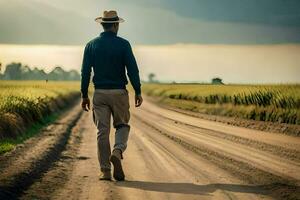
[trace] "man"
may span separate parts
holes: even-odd
[[[126,149],[130,126],[128,124],[130,116],[129,109],[129,101],[128,92],[126,88],[127,83],[126,72],[135,91],[135,106],[139,107],[143,101],[141,94],[141,87],[138,68],[129,41],[117,36],[120,22],[124,22],[123,18],[119,18],[116,11],[104,11],[103,16],[94,20],[102,24],[104,31],[99,36],[88,43],[85,48],[81,73],[82,73],[81,87],[82,97],[82,108],[87,112],[90,108],[90,101],[88,97],[88,92],[91,70],[92,68],[94,73],[93,80],[95,90],[93,98],[93,120],[98,130],[97,135],[98,158],[101,171],[100,180],[111,180],[111,162],[114,168],[113,175],[117,181],[123,181],[125,177],[122,167],[121,161],[123,153]],[[111,115],[113,118],[113,125],[116,130],[115,135],[115,142],[112,154],[109,139]]]

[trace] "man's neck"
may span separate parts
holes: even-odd
[[[117,33],[118,32],[113,29],[109,29],[111,30],[106,30],[103,32],[111,32],[117,34]]]

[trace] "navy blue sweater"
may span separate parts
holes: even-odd
[[[116,33],[110,32],[102,32],[99,37],[95,38],[87,44],[85,48],[81,72],[81,87],[82,97],[84,98],[88,97],[88,89],[90,80],[91,70],[93,69],[94,74],[93,78],[93,82],[96,89],[125,89],[128,83],[126,75],[126,71],[127,69],[127,74],[134,89],[136,94],[137,95],[141,94],[141,87],[138,67],[134,56],[132,50],[130,43],[126,40],[122,38],[117,36]]]

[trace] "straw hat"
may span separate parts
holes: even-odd
[[[96,22],[101,23],[121,23],[125,21],[125,20],[119,17],[118,16],[116,11],[112,10],[110,11],[105,11],[103,12],[103,16],[100,16],[95,19]]]

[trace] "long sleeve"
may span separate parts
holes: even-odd
[[[90,45],[88,44],[87,44],[84,51],[82,66],[81,73],[81,91],[83,99],[88,97],[88,89],[90,81],[91,71],[92,65],[92,61],[90,49]]]
[[[140,95],[141,93],[141,85],[140,80],[138,67],[134,56],[132,50],[130,43],[128,41],[125,56],[125,63],[127,71],[127,74],[134,89],[136,95]]]

